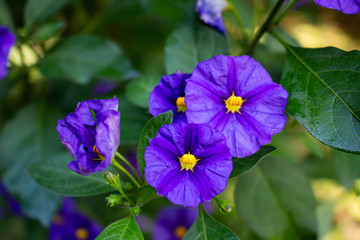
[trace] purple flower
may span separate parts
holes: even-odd
[[[229,149],[226,145],[225,137],[219,132],[206,125],[189,124],[182,122],[161,127],[156,137],[150,141],[150,145],[146,148],[145,155],[145,177],[149,185],[157,189],[159,195],[163,195],[175,204],[179,204],[188,207],[196,207],[199,203],[210,200],[214,196],[222,192],[226,187],[229,176],[232,170],[232,158]]]
[[[346,14],[355,14],[359,12],[360,12],[360,0],[314,0],[316,4],[323,6],[323,7],[335,9],[335,10],[340,11]]]
[[[81,175],[89,175],[94,172],[101,171],[108,167],[111,163],[111,160],[114,156],[120,142],[120,113],[118,110],[118,101],[115,96],[113,99],[103,100],[90,100],[79,103],[74,113],[68,114],[65,118],[58,121],[57,131],[63,144],[67,149],[75,160],[69,163],[68,167]],[[91,109],[95,115],[95,119],[93,118]]]
[[[269,75],[263,67],[249,56],[232,57],[220,55],[212,58],[206,61],[200,62],[196,67],[190,79],[187,82],[186,91],[187,118],[190,123],[204,123],[221,132],[225,135],[227,144],[231,151],[231,154],[236,157],[243,157],[251,155],[261,148],[262,145],[270,143],[272,135],[278,133],[284,128],[286,121],[286,115],[284,111],[288,94],[279,84],[274,83]]]
[[[48,240],[94,240],[99,234],[102,230],[102,227],[92,220],[77,210],[75,204],[73,200],[69,198],[65,198],[62,206],[58,214],[54,218],[50,226],[48,236]]]
[[[191,226],[195,220],[197,215],[197,209],[193,208],[184,208],[176,206],[173,206],[164,208],[159,211],[155,221],[153,232],[153,239],[160,240],[181,240]]]
[[[0,219],[1,219],[10,215],[15,215],[20,216],[22,215],[22,211],[20,206],[18,202],[11,196],[5,187],[3,183],[0,182]]]
[[[170,75],[166,75],[162,77],[159,83],[154,89],[150,95],[149,100],[149,111],[154,117],[169,110],[173,110],[173,122],[182,121],[186,122],[186,117],[185,112],[186,108],[185,101],[185,92],[186,80],[192,75],[185,73],[180,73],[178,72]]]
[[[225,33],[225,26],[222,17],[222,13],[228,6],[228,2],[225,0],[197,0],[196,7],[196,12],[200,15],[200,19],[207,24],[215,28],[222,33]]]
[[[0,80],[4,78],[7,74],[7,66],[8,56],[11,48],[14,44],[16,40],[15,36],[11,33],[9,29],[3,26],[0,26]]]

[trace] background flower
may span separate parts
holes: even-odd
[[[197,215],[197,209],[193,208],[186,208],[175,206],[170,206],[161,209],[158,213],[155,221],[152,238],[155,240],[180,240],[184,236],[195,220]]]
[[[186,108],[184,101],[185,93],[186,80],[192,75],[190,74],[178,72],[170,75],[166,75],[162,77],[159,83],[154,89],[150,95],[149,100],[149,111],[154,117],[169,110],[173,110],[173,122],[182,121],[186,121],[186,116],[185,112]]]
[[[360,12],[360,0],[314,0],[316,4],[323,6],[327,8],[331,8],[342,12],[346,14],[355,14],[359,12]]]
[[[94,240],[102,230],[102,227],[92,220],[83,214],[77,209],[73,200],[69,198],[65,198],[62,206],[59,212],[55,216],[49,229],[48,238],[50,240]]]
[[[196,7],[196,11],[199,15],[201,20],[220,31],[221,33],[225,33],[225,26],[222,17],[222,13],[228,5],[228,2],[225,0],[197,0]]]
[[[8,216],[9,215],[15,215],[19,216],[23,214],[22,213],[21,208],[19,204],[9,193],[5,187],[3,183],[0,182],[0,219],[1,219]]]
[[[232,170],[232,160],[230,152],[226,144],[224,136],[219,132],[205,125],[189,124],[181,122],[170,125],[166,125],[161,128],[155,138],[150,141],[150,145],[146,148],[145,155],[146,166],[145,169],[145,177],[148,183],[153,187],[157,189],[159,195],[163,195],[175,204],[179,204],[188,207],[196,207],[199,203],[210,200],[214,196],[222,192],[226,187],[229,176]]]
[[[120,113],[118,110],[118,101],[115,96],[113,99],[103,100],[92,100],[81,102],[75,110],[75,113],[70,113],[63,119],[58,121],[57,131],[63,144],[74,158],[76,161],[69,162],[69,168],[83,175],[89,175],[94,172],[101,171],[108,167],[111,163],[111,160],[114,156],[120,143]],[[95,117],[95,121],[94,119],[90,110],[94,111]]]
[[[251,155],[261,148],[262,145],[270,143],[272,135],[279,132],[284,128],[286,121],[286,115],[284,111],[288,94],[280,85],[273,82],[270,76],[262,66],[249,56],[232,57],[220,55],[212,58],[206,61],[201,62],[197,65],[187,83],[186,90],[186,105],[188,106],[187,117],[189,122],[207,124],[213,128],[218,130],[224,134],[232,155],[236,157],[243,157]]]
[[[8,56],[11,48],[14,44],[16,40],[15,36],[11,33],[9,29],[3,26],[0,26],[0,80],[4,78],[7,74],[7,68]]]

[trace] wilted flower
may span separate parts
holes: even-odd
[[[225,137],[219,132],[206,125],[200,124],[189,124],[182,122],[161,127],[156,137],[150,141],[150,145],[146,148],[145,155],[145,177],[149,185],[157,189],[159,195],[163,195],[175,204],[179,204],[188,207],[196,207],[199,203],[210,200],[214,196],[222,192],[226,187],[229,176],[232,170],[232,159],[229,148],[226,145]]]
[[[90,100],[79,103],[74,113],[70,113],[63,119],[58,121],[57,131],[63,144],[67,149],[75,160],[69,163],[69,168],[82,175],[89,175],[94,172],[101,171],[108,167],[111,163],[111,160],[114,156],[120,142],[120,113],[118,110],[118,101],[115,96],[113,99],[103,100]],[[95,114],[93,118],[92,112]]]
[[[335,10],[340,11],[346,14],[355,14],[359,12],[360,12],[360,0],[318,0],[314,0],[316,4],[323,6],[323,7],[335,9]]]
[[[3,26],[0,26],[0,80],[4,78],[7,74],[7,68],[8,56],[11,48],[14,44],[16,40],[15,36],[11,33],[9,29]]]
[[[62,206],[58,214],[55,216],[49,229],[48,240],[94,240],[99,234],[102,230],[102,227],[92,220],[83,214],[77,209],[73,200],[69,198],[65,198]]]
[[[153,239],[160,240],[181,240],[184,236],[195,220],[197,215],[197,209],[193,208],[186,208],[174,206],[164,208],[159,211],[155,221],[153,232]]]
[[[5,187],[3,183],[0,182],[0,219],[6,217],[10,215],[22,215],[22,213],[21,208],[19,204],[9,193]]]
[[[220,31],[221,33],[225,33],[225,26],[222,17],[222,13],[228,6],[228,2],[225,0],[197,0],[196,6],[196,10],[199,15],[201,20]]]
[[[196,67],[191,77],[187,80],[186,93],[187,116],[188,122],[195,123],[204,123],[221,132],[225,135],[227,144],[231,151],[231,154],[236,157],[243,157],[251,155],[261,148],[262,145],[270,143],[272,135],[278,133],[284,128],[286,121],[286,115],[284,111],[288,94],[279,84],[274,83],[269,75],[263,67],[249,56],[232,57],[220,55],[212,58],[206,61],[200,62]]]
[[[173,110],[173,122],[182,121],[186,121],[186,117],[185,113],[186,107],[184,99],[185,99],[185,92],[186,80],[192,75],[185,73],[180,73],[178,72],[170,75],[166,75],[162,77],[159,83],[153,90],[149,98],[149,111],[154,117],[169,110]]]

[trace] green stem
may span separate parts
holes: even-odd
[[[236,19],[240,29],[241,33],[243,37],[244,42],[247,43],[248,39],[248,36],[245,30],[242,20],[240,16],[236,10],[232,2],[234,0],[230,0],[228,3],[228,8],[234,15]]]
[[[114,166],[127,175],[139,189],[141,187],[140,185],[127,170],[122,166],[113,158],[111,162]]]
[[[121,186],[121,184],[118,184],[120,185],[116,188],[125,199],[130,203],[132,203],[132,202],[127,196],[123,190]]]
[[[247,50],[247,54],[251,55],[254,51],[258,43],[265,32],[268,31],[272,22],[272,21],[278,12],[282,5],[285,0],[278,0],[278,1],[273,8],[265,21],[261,27],[257,32],[248,49]]]
[[[139,182],[141,182],[141,178],[140,177],[137,173],[133,166],[132,165],[124,156],[117,152],[114,154],[127,165],[128,165],[133,172]]]
[[[278,34],[273,31],[268,32],[274,37],[286,48],[290,47],[289,46]]]
[[[287,13],[293,6],[294,4],[298,2],[298,0],[292,0],[281,13],[277,16],[273,22],[274,25],[278,25],[279,23],[284,17]]]

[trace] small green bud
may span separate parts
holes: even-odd
[[[120,187],[120,182],[119,175],[114,173],[110,171],[106,171],[104,174],[104,176],[108,184],[114,188],[117,189]]]
[[[119,194],[110,194],[109,196],[105,198],[106,200],[107,205],[111,207],[113,207],[120,204],[122,202],[123,196]]]
[[[230,201],[221,199],[216,197],[214,198],[219,207],[221,212],[224,213],[230,213],[232,210],[232,205]]]
[[[131,208],[130,211],[132,215],[138,216],[140,214],[141,210],[138,206],[135,206]]]

